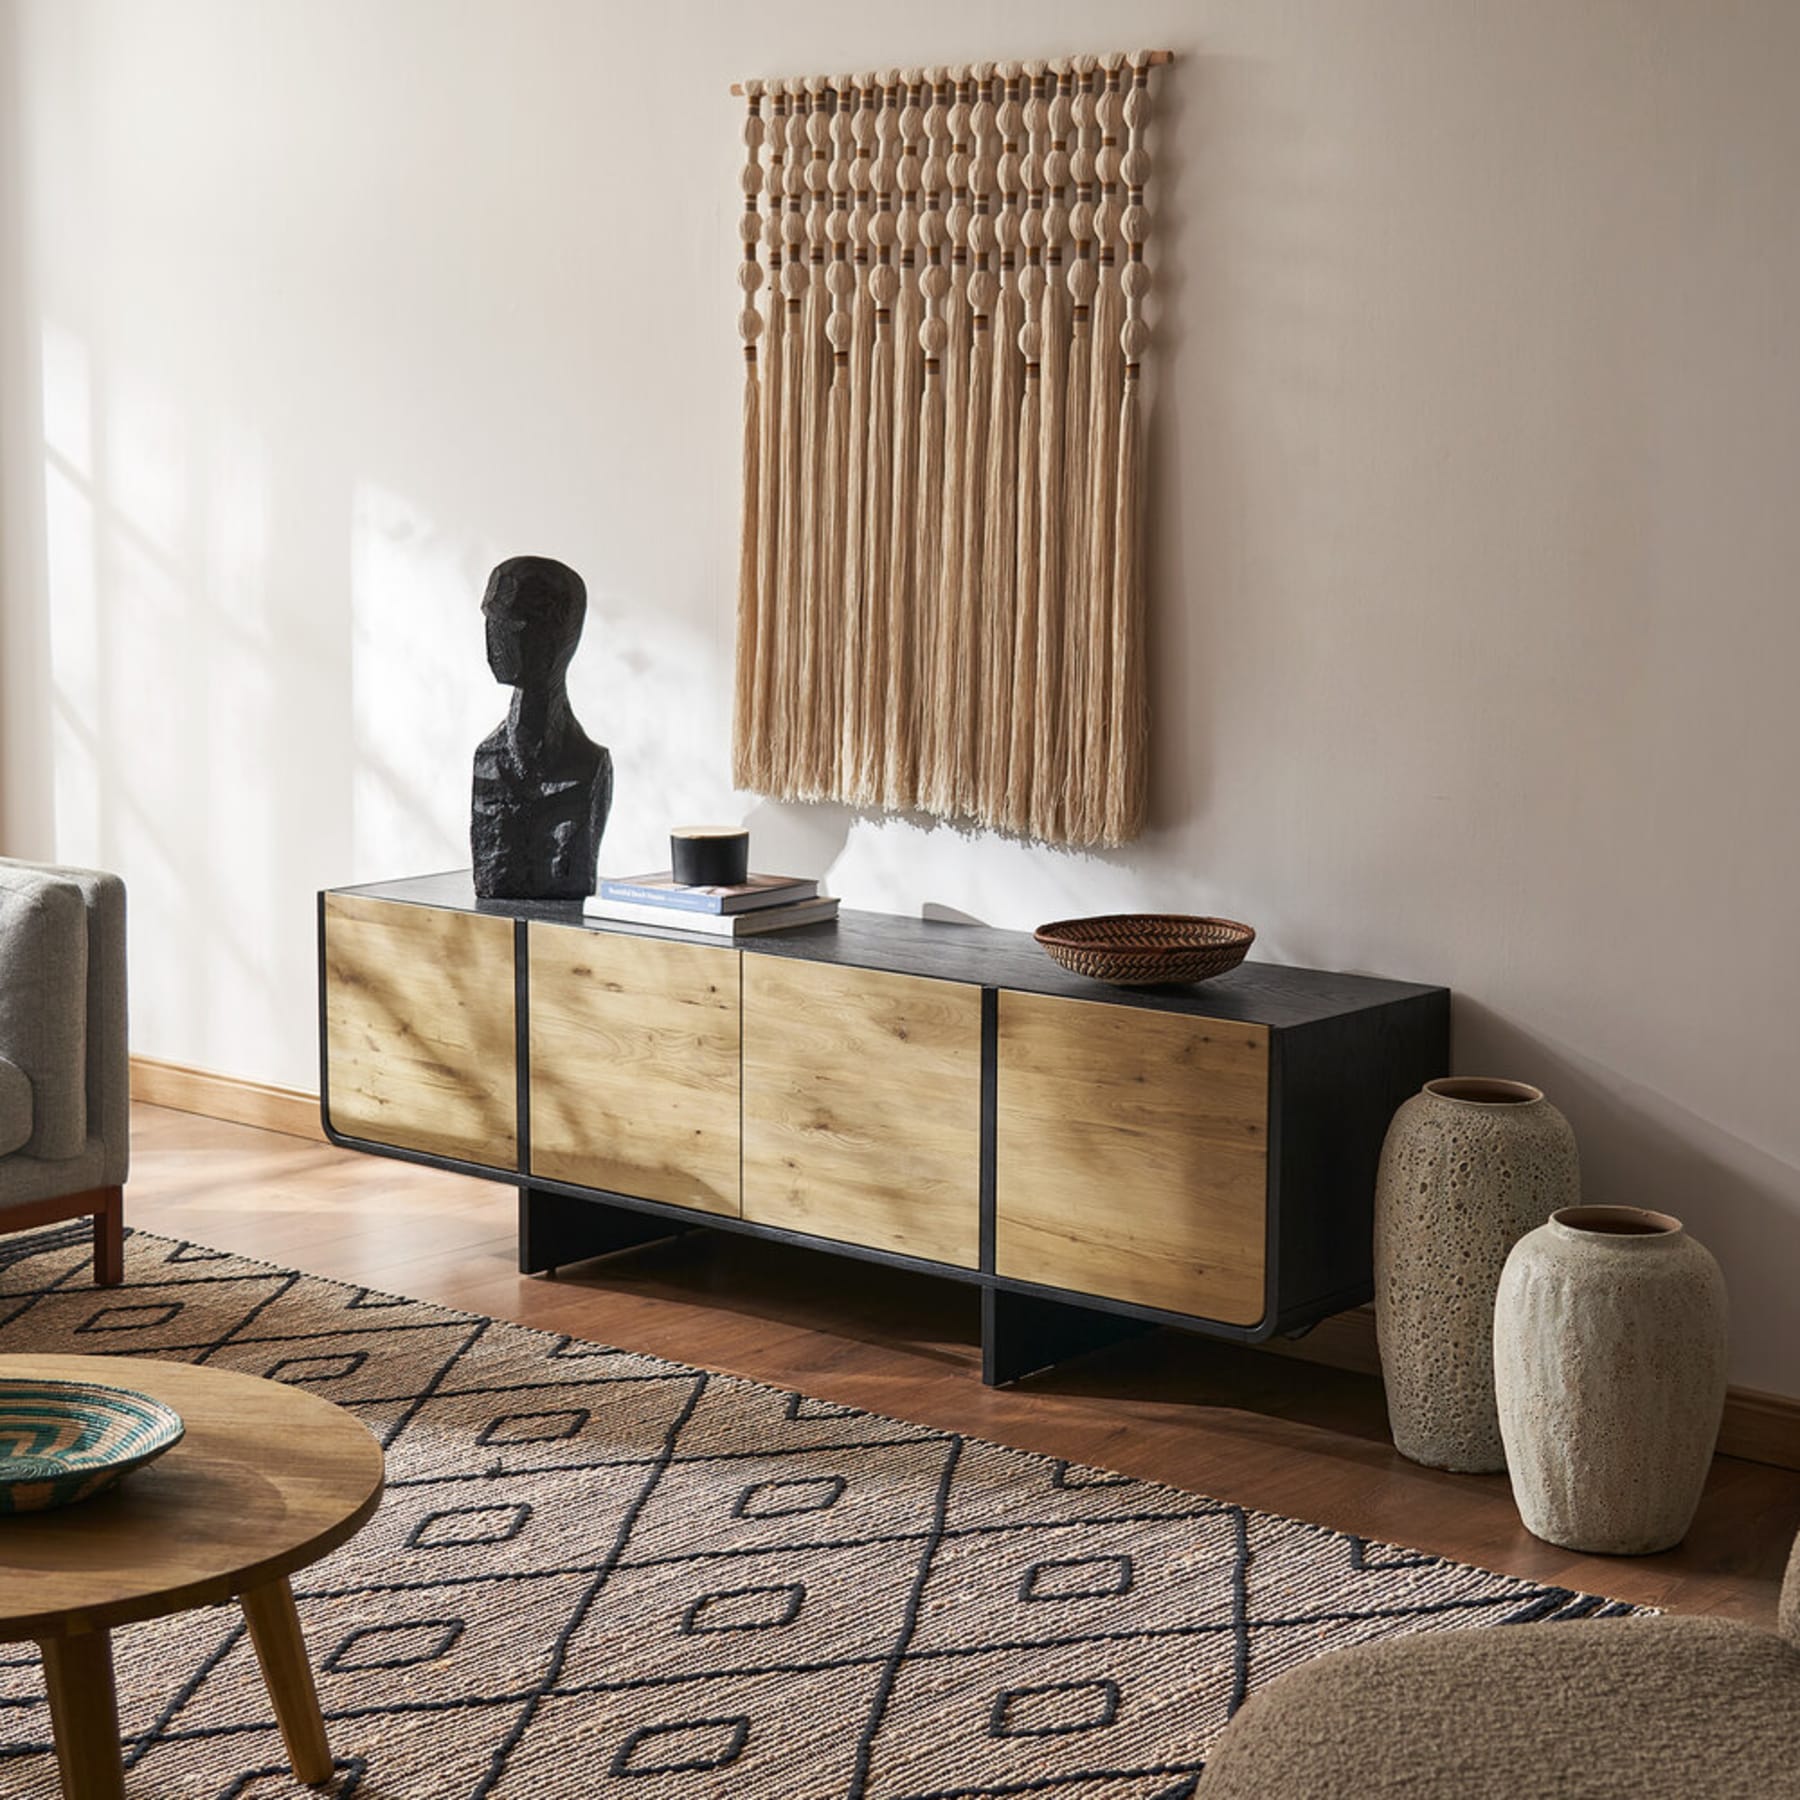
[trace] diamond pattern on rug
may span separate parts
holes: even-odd
[[[971,1800],[1040,1794],[1084,1800],[1189,1800],[1209,1742],[1254,1687],[1323,1650],[1405,1633],[1634,1610],[1132,1479],[645,1357],[277,1269],[198,1246],[132,1233],[124,1290],[91,1289],[86,1228],[57,1227],[0,1241],[0,1351],[133,1353],[236,1369],[304,1385],[359,1415],[385,1444],[390,1485],[378,1514],[355,1540],[293,1581],[338,1765],[330,1787],[308,1791],[292,1781],[243,1623],[232,1607],[183,1614],[115,1632],[129,1795],[189,1800],[582,1800]],[[36,1652],[0,1645],[0,1790],[20,1800],[53,1800],[59,1792]]]

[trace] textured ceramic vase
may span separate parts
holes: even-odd
[[[1496,1472],[1506,1467],[1495,1402],[1492,1349],[1494,1299],[1512,1245],[1550,1213],[1580,1199],[1576,1142],[1566,1119],[1537,1089],[1518,1082],[1466,1077],[1435,1080],[1397,1111],[1383,1146],[1375,1204],[1374,1241],[1377,1327],[1392,1435],[1401,1454],[1422,1464],[1465,1472]]]
[[[1569,1549],[1609,1554],[1649,1554],[1678,1544],[1692,1522],[1714,1451],[1726,1391],[1727,1309],[1723,1277],[1713,1256],[1668,1215],[1629,1207],[1580,1205],[1557,1213],[1515,1245],[1503,1274],[1495,1313],[1494,1354],[1499,1414],[1514,1494],[1524,1523],[1538,1537]]]

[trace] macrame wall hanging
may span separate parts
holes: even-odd
[[[1146,346],[1149,73],[1168,53],[1143,53],[745,84],[743,260],[743,503],[733,768],[738,785],[778,797],[925,811],[1055,843],[1120,844],[1144,826],[1148,742],[1141,518],[1140,369]]]

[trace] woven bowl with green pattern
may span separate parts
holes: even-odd
[[[159,1400],[138,1392],[64,1379],[0,1379],[0,1515],[45,1511],[94,1497],[179,1443],[185,1429],[179,1414]]]

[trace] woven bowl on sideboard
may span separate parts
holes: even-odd
[[[48,1510],[92,1498],[174,1446],[184,1434],[183,1420],[174,1409],[144,1393],[60,1378],[35,1379],[0,1379],[0,1515]]]
[[[1038,928],[1034,938],[1057,963],[1075,973],[1114,985],[1137,986],[1199,982],[1225,973],[1241,964],[1256,936],[1252,927],[1221,918],[1162,914],[1126,914],[1057,921]]]

